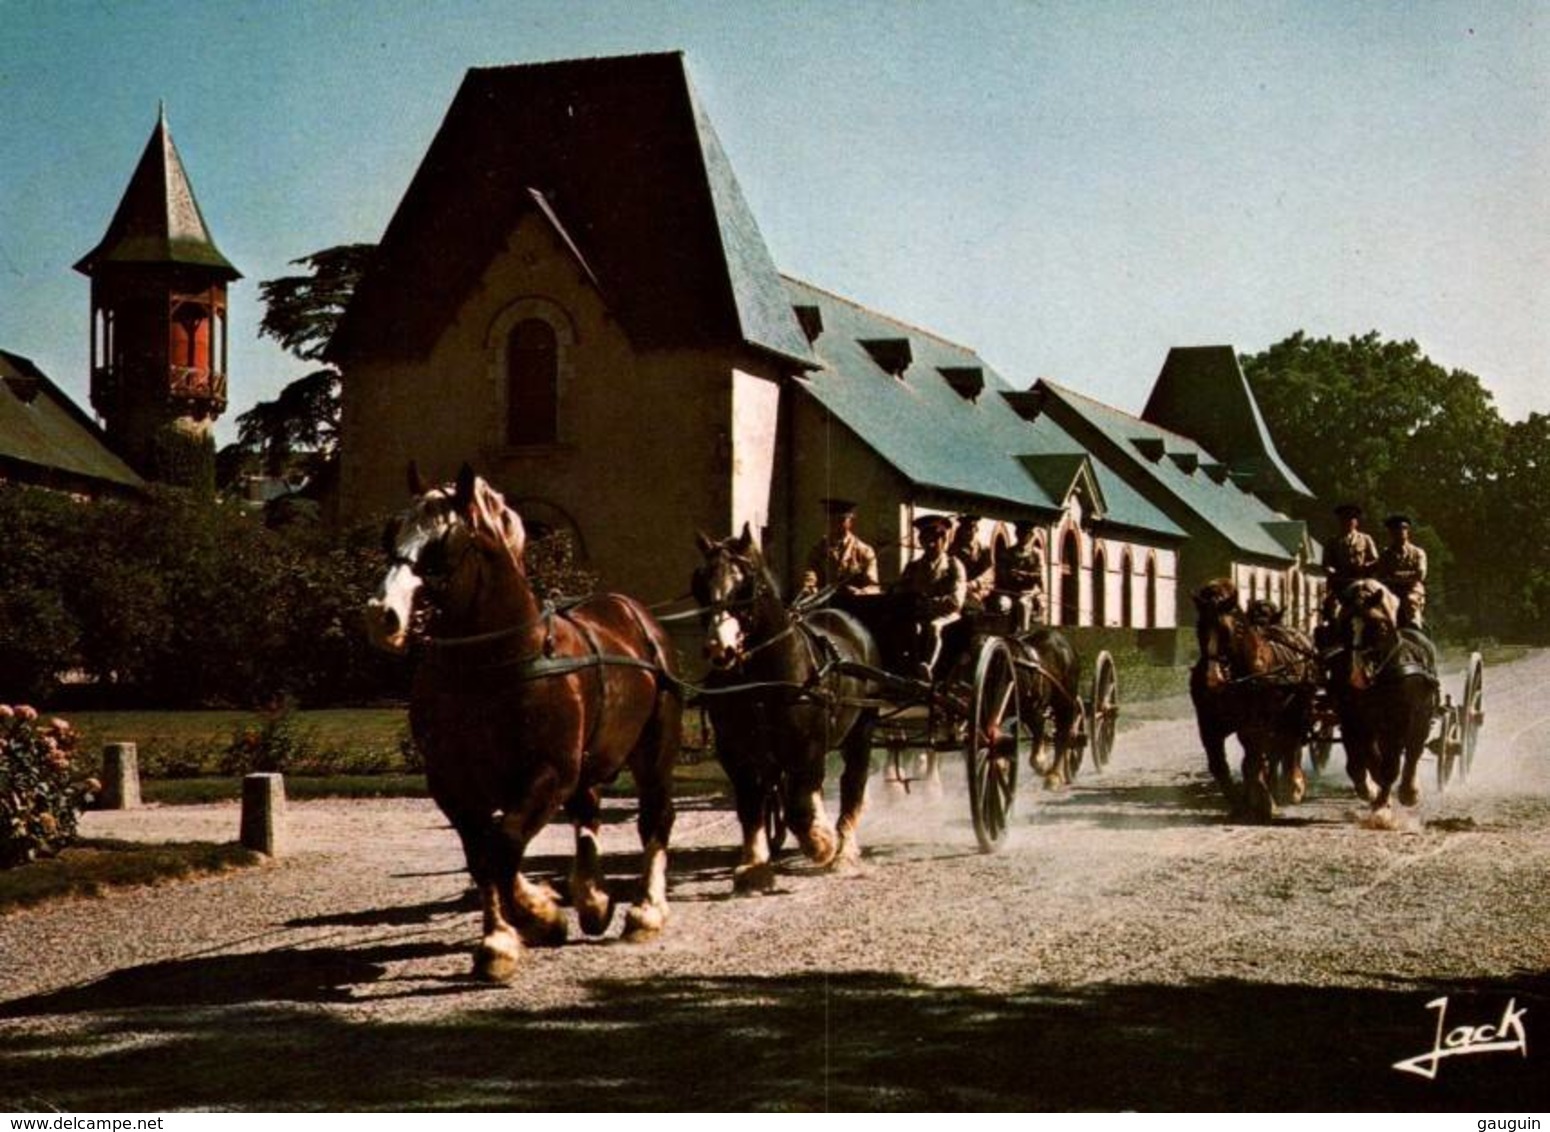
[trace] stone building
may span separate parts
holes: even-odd
[[[878,547],[885,581],[912,556],[912,520],[925,512],[978,513],[990,538],[1018,519],[1038,523],[1049,561],[1053,620],[1062,625],[1173,630],[1189,612],[1187,588],[1194,578],[1249,566],[1284,573],[1301,554],[1263,530],[1221,532],[1173,493],[1159,490],[1126,437],[1132,423],[1150,436],[1156,428],[1049,385],[1019,392],[971,349],[777,271],[679,53],[470,70],[382,238],[376,263],[361,284],[328,352],[344,374],[339,508],[345,517],[368,516],[403,504],[405,466],[413,458],[428,475],[450,478],[465,459],[490,478],[530,522],[568,531],[604,584],[656,602],[682,595],[695,560],[694,531],[721,535],[751,524],[787,582],[822,531],[822,497],[858,500],[861,535]],[[1248,499],[1238,480],[1202,481]],[[1218,465],[1191,441],[1197,464]]]

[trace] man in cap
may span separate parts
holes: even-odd
[[[995,578],[996,590],[993,602],[997,612],[1012,613],[1015,632],[1025,632],[1044,620],[1044,588],[1046,572],[1046,561],[1042,542],[1037,537],[1038,525],[1028,521],[1018,521],[1015,526],[1016,542],[998,547],[995,556]]]
[[[1361,507],[1353,503],[1343,503],[1334,510],[1342,529],[1340,536],[1324,546],[1323,564],[1327,580],[1326,596],[1323,605],[1323,617],[1326,622],[1332,620],[1342,591],[1353,582],[1370,576],[1378,558],[1377,548],[1372,538],[1359,528],[1363,513]]]
[[[1427,557],[1424,551],[1411,541],[1411,521],[1405,514],[1393,514],[1384,521],[1389,534],[1389,543],[1378,556],[1373,575],[1396,595],[1400,600],[1399,623],[1401,627],[1423,628],[1423,614],[1425,603],[1425,580],[1427,572]]]
[[[914,524],[922,550],[920,555],[905,567],[894,592],[914,597],[914,608],[910,627],[910,654],[917,666],[920,679],[933,680],[934,666],[940,654],[943,629],[961,617],[967,590],[967,579],[962,563],[947,552],[948,533],[952,523],[945,515],[930,515],[917,519]]]
[[[981,540],[979,529],[981,516],[971,513],[959,514],[949,553],[963,564],[967,582],[965,610],[976,612],[982,610],[995,585],[995,564],[993,550]]]
[[[868,594],[880,591],[876,552],[872,547],[856,536],[853,529],[857,510],[857,504],[847,499],[826,498],[821,501],[827,517],[827,534],[814,545],[808,557],[802,589],[805,594],[812,594],[832,586],[841,594]]]

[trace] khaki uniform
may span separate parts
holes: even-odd
[[[995,587],[995,569],[994,554],[990,547],[983,545],[976,540],[966,546],[958,545],[953,547],[949,553],[963,565],[966,578],[966,591],[965,604],[972,609],[981,609]]]
[[[1019,543],[1002,545],[996,554],[995,579],[999,611],[1014,613],[1017,632],[1026,632],[1036,622],[1042,623],[1044,615],[1044,580],[1046,572],[1046,562],[1042,546],[1033,536]]]
[[[897,584],[897,592],[915,596],[920,604],[913,630],[912,653],[927,680],[940,654],[942,629],[960,619],[967,594],[967,578],[962,562],[945,552],[937,559],[918,558],[907,565]]]
[[[1338,538],[1326,544],[1324,549],[1323,564],[1327,578],[1326,593],[1323,606],[1323,617],[1327,622],[1333,618],[1342,591],[1353,582],[1369,576],[1378,558],[1377,546],[1371,536],[1359,529],[1342,533]]]
[[[874,549],[853,534],[848,534],[840,540],[820,539],[810,552],[806,567],[816,578],[816,587],[821,589],[834,585],[849,593],[876,593],[880,587],[876,554]]]
[[[1401,602],[1400,624],[1421,628],[1425,603],[1425,580],[1427,572],[1427,558],[1423,549],[1413,543],[1386,546],[1378,557],[1373,576],[1394,592]]]

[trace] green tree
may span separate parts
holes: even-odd
[[[1429,603],[1438,614],[1450,611],[1478,619],[1483,595],[1477,585],[1453,586],[1449,578],[1477,578],[1489,565],[1478,532],[1482,514],[1493,503],[1508,433],[1480,379],[1462,370],[1447,370],[1425,357],[1416,343],[1383,341],[1376,332],[1344,340],[1312,339],[1299,332],[1261,353],[1240,359],[1277,446],[1318,498],[1298,516],[1309,520],[1319,538],[1334,534],[1329,509],[1341,499],[1361,502],[1374,519],[1393,509],[1409,512],[1417,523],[1416,538],[1430,556]]]
[[[288,384],[274,400],[261,402],[237,417],[238,439],[234,448],[222,454],[223,482],[230,483],[242,468],[255,463],[272,476],[294,471],[316,476],[331,459],[338,441],[340,376],[336,368],[325,365]],[[349,244],[328,248],[291,262],[307,272],[261,282],[260,295],[266,310],[259,329],[260,336],[272,338],[301,360],[319,362],[357,285],[370,264],[376,245]]]

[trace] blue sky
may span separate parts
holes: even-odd
[[[1415,339],[1434,361],[1478,374],[1509,419],[1550,408],[1550,3],[1133,3],[1111,2],[550,3],[525,0],[361,0],[355,3],[0,0],[0,347],[31,357],[85,405],[89,283],[70,266],[101,237],[165,100],[170,127],[216,242],[246,277],[232,290],[231,407],[217,434],[229,440],[234,416],[308,368],[258,337],[258,281],[291,272],[289,261],[327,245],[378,239],[469,66],[681,49],[780,269],[973,347],[1018,387],[1044,376],[1138,412],[1170,346],[1223,343],[1254,353],[1294,332]]]

